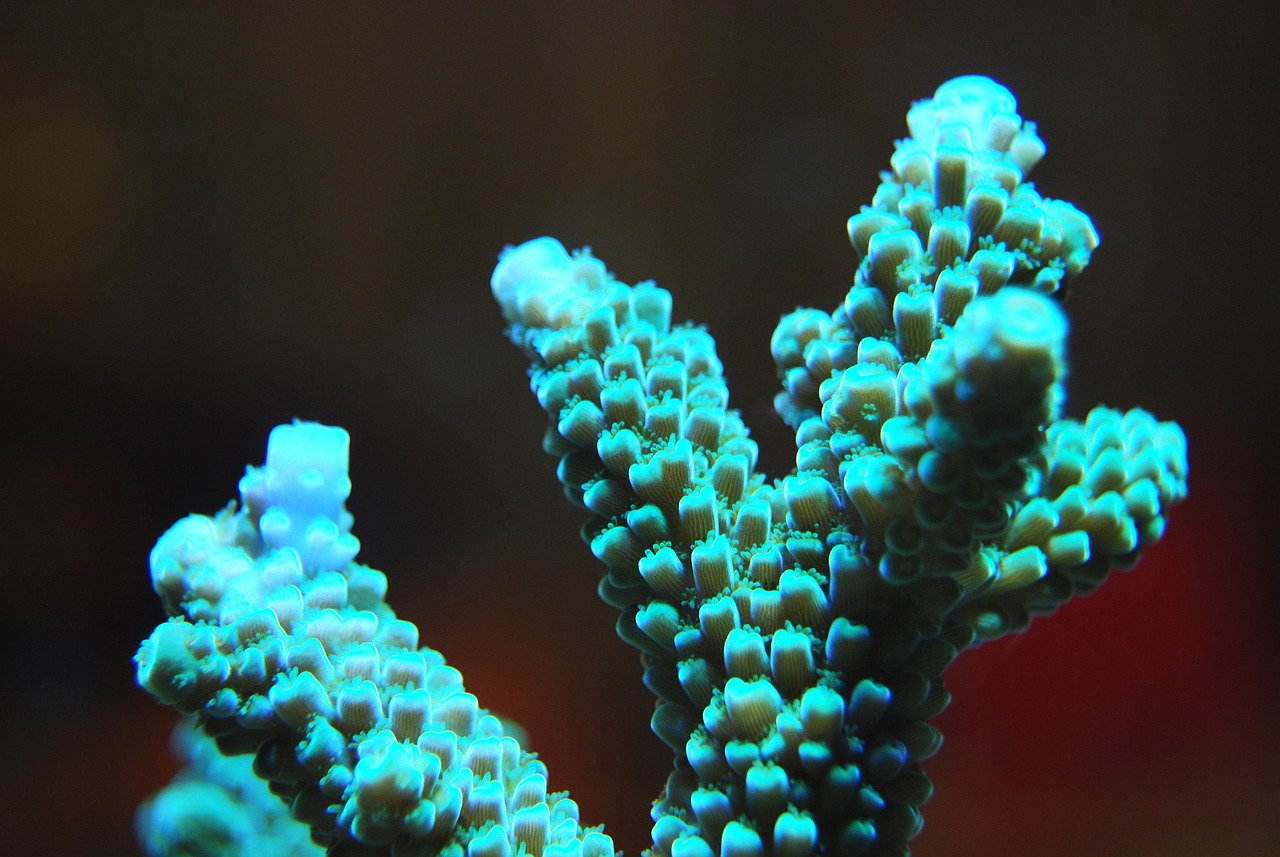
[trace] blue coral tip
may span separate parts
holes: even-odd
[[[526,241],[521,244],[504,248],[491,278],[492,293],[502,306],[506,306],[513,296],[513,292],[521,284],[535,279],[545,270],[563,267],[570,261],[569,253],[561,242],[549,236],[544,236]]]

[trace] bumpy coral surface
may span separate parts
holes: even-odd
[[[358,547],[344,503],[349,493],[347,432],[312,422],[273,429],[264,468],[251,468],[240,484],[241,501],[212,518],[193,514],[163,535],[150,557],[153,583],[171,617],[143,642],[136,657],[138,682],[158,699],[198,717],[199,726],[225,755],[253,754],[252,769],[332,853],[503,857],[522,852],[533,857],[612,857],[610,837],[579,826],[577,806],[564,794],[548,794],[546,768],[464,689],[461,676],[437,651],[419,646],[418,629],[386,605],[386,576],[353,561]],[[222,775],[172,786],[139,814],[140,837],[151,854],[267,854],[259,828],[280,811]],[[196,768],[209,753],[197,744]]]
[[[729,398],[711,336],[701,327],[671,324],[671,295],[650,283],[621,284],[586,250],[570,253],[555,239],[539,238],[504,252],[491,284],[515,341],[533,360],[532,388],[552,421],[544,446],[556,455],[567,495],[594,514],[587,528],[592,551],[608,568],[600,595],[620,609],[619,634],[640,650],[647,684],[658,697],[652,728],[675,752],[675,769],[653,811],[655,852],[680,857],[840,854],[905,855],[931,787],[920,766],[941,744],[928,720],[949,704],[941,673],[961,650],[1013,631],[1136,561],[1140,549],[1160,538],[1168,508],[1185,494],[1185,440],[1179,428],[1142,412],[1095,409],[1083,423],[1060,418],[1067,324],[1059,302],[1099,242],[1089,218],[1068,203],[1042,197],[1025,178],[1046,149],[1007,89],[984,77],[950,80],[908,113],[909,138],[899,142],[872,204],[848,220],[849,235],[860,262],[852,288],[833,312],[802,308],[782,318],[771,345],[784,388],[775,405],[797,436],[796,471],[772,483],[756,471],[757,449]]]
[[[213,739],[195,729],[190,719],[180,722],[173,735],[175,754],[186,765],[171,784],[140,806],[135,818],[139,841],[147,857],[170,857],[174,855],[201,855],[223,857],[320,857],[325,851],[311,842],[309,827],[289,816],[286,804],[271,794],[266,783],[254,774],[252,756],[222,756]]]
[[[1185,441],[1180,429],[1142,412],[1097,408],[1082,422],[1061,418],[1067,324],[1059,303],[1099,242],[1088,217],[1069,204],[1042,197],[1025,179],[1045,148],[1005,88],[983,77],[953,79],[908,113],[909,138],[899,143],[872,203],[848,221],[860,263],[852,287],[834,312],[801,309],[782,317],[771,345],[783,385],[776,409],[797,434],[796,471],[772,482],[756,471],[757,450],[729,397],[708,331],[671,322],[672,296],[650,283],[619,283],[594,256],[544,237],[505,251],[491,281],[514,341],[534,359],[532,387],[552,421],[543,446],[558,456],[566,494],[593,514],[586,531],[593,553],[608,567],[599,593],[620,610],[618,633],[641,651],[646,683],[657,697],[652,728],[675,752],[675,767],[653,810],[653,852],[666,857],[905,855],[932,787],[920,767],[942,740],[928,721],[950,702],[941,674],[960,651],[1015,630],[1100,582],[1161,536],[1168,508],[1185,494]],[[547,771],[463,686],[461,676],[386,604],[386,576],[353,561],[346,432],[313,423],[273,430],[264,468],[251,468],[240,484],[241,500],[214,517],[188,516],[163,536],[150,557],[153,583],[169,615],[137,652],[139,684],[195,719],[205,738],[185,745],[193,771],[139,812],[140,838],[151,855],[263,853],[296,840],[268,797],[244,784],[244,767],[218,766],[208,738],[224,756],[252,754],[252,769],[329,854],[611,857],[610,837],[582,825],[570,798],[547,792]]]

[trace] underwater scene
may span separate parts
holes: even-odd
[[[1042,8],[1000,3],[786,8],[781,4],[550,4],[247,6],[157,2],[133,8],[15,3],[0,16],[0,341],[4,347],[0,539],[12,548],[0,849],[13,854],[535,857],[808,857],[812,855],[1270,855],[1280,848],[1277,641],[1280,596],[1268,539],[1278,465],[1270,453],[1277,296],[1266,284],[1276,104],[1266,95],[1277,16],[1263,4]]]

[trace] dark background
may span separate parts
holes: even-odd
[[[1050,148],[1033,177],[1044,194],[1069,199],[1092,215],[1105,241],[1073,297],[1071,413],[1081,417],[1093,403],[1144,407],[1183,424],[1191,440],[1192,494],[1141,567],[1023,635],[963,657],[949,676],[956,703],[941,719],[948,744],[929,766],[937,786],[917,855],[1263,856],[1280,852],[1274,412],[1277,390],[1276,18],[1271,3],[841,3],[790,13],[780,4],[586,3],[526,4],[196,4],[157,1],[106,10],[71,3],[6,4],[0,18],[0,533],[4,680],[0,713],[0,852],[24,855],[133,854],[131,811],[172,774],[166,738],[173,717],[134,686],[131,655],[161,617],[145,564],[153,541],[183,514],[223,507],[248,463],[261,463],[269,427],[297,416],[344,425],[352,433],[353,509],[364,562],[389,572],[392,604],[458,667],[483,704],[522,720],[562,788],[632,856],[648,844],[648,810],[670,762],[647,726],[651,705],[634,652],[613,637],[614,615],[593,594],[599,568],[575,535],[583,515],[566,504],[539,441],[544,422],[488,293],[489,274],[501,246],[546,233],[594,250],[626,282],[653,277],[675,294],[677,316],[709,324],[736,396],[775,476],[791,465],[792,442],[770,410],[776,386],[767,341],[779,315],[800,303],[831,309],[854,271],[843,221],[871,198],[910,104],[958,73],[986,72],[1012,88]]]

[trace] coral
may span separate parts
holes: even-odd
[[[194,727],[194,720],[183,719],[173,733],[172,742],[176,755],[186,766],[169,786],[139,807],[136,820],[140,843],[147,857],[168,857],[172,855],[217,855],[221,857],[320,857],[324,850],[310,842],[310,828],[289,816],[286,805],[269,791],[267,784],[255,775],[250,756],[223,756],[212,739]]]
[[[641,651],[646,683],[658,698],[652,728],[676,752],[675,769],[653,812],[654,849],[661,855],[905,854],[931,787],[920,764],[939,748],[940,736],[927,722],[950,701],[941,674],[961,650],[1027,626],[1031,618],[1097,586],[1113,567],[1127,568],[1163,531],[1165,513],[1185,492],[1185,440],[1179,428],[1142,412],[1095,409],[1083,423],[1061,418],[1067,325],[1060,300],[1099,242],[1088,217],[1067,203],[1042,197],[1024,178],[1045,152],[1033,125],[1019,118],[1011,92],[985,77],[952,79],[907,114],[911,137],[899,142],[872,204],[848,220],[848,234],[860,261],[852,287],[833,313],[801,308],[781,319],[771,345],[783,386],[776,408],[796,433],[796,470],[772,483],[756,471],[757,449],[729,399],[713,340],[703,328],[671,324],[671,296],[651,283],[623,285],[587,249],[570,255],[554,238],[539,238],[504,252],[491,282],[513,339],[533,360],[532,388],[552,423],[544,446],[556,455],[567,495],[594,515],[586,530],[593,553],[609,568],[599,592],[620,611],[619,634]]]
[[[674,768],[653,810],[653,852],[664,857],[736,857],[906,854],[932,788],[921,766],[942,742],[929,720],[950,702],[941,675],[959,652],[1013,631],[1095,586],[1161,536],[1168,508],[1185,494],[1185,440],[1179,428],[1142,412],[1095,408],[1083,422],[1063,418],[1066,319],[1059,305],[1099,242],[1088,217],[1067,203],[1042,197],[1025,178],[1045,149],[1008,90],[984,77],[950,80],[908,113],[909,138],[899,142],[872,204],[848,220],[849,237],[860,260],[853,285],[834,312],[800,308],[782,318],[770,344],[783,384],[776,410],[796,432],[796,469],[772,482],[757,471],[757,448],[729,398],[713,339],[703,327],[672,323],[672,296],[652,283],[623,284],[586,250],[570,253],[553,238],[536,239],[503,252],[490,284],[515,341],[533,360],[532,388],[551,421],[543,447],[557,456],[566,495],[592,514],[583,534],[607,569],[598,591],[619,612],[618,635],[640,650],[645,682],[657,698],[651,726],[675,754]],[[152,581],[169,615],[137,652],[139,684],[192,716],[224,755],[253,754],[252,769],[331,854],[608,857],[614,849],[606,834],[583,826],[569,797],[547,793],[547,769],[463,687],[461,676],[386,604],[386,576],[357,563],[347,498],[347,435],[340,429],[299,422],[273,430],[264,468],[251,468],[240,484],[241,500],[214,517],[188,516],[162,537],[151,557]],[[209,784],[207,817],[192,813],[191,781],[176,783],[139,814],[139,828],[152,853],[185,853],[175,837],[184,816],[210,832],[192,853],[239,854],[270,816],[236,804],[262,800],[213,772],[207,748],[187,751]]]
[[[521,849],[536,857],[609,857],[614,851],[608,835],[579,826],[577,806],[565,795],[549,793],[546,770],[497,717],[485,711],[440,654],[419,644],[417,626],[397,618],[386,602],[386,575],[352,561],[358,549],[344,504],[351,487],[347,474],[349,438],[344,430],[308,422],[273,429],[264,468],[250,468],[240,485],[241,505],[232,504],[215,517],[188,516],[162,536],[151,555],[152,582],[171,618],[143,642],[136,656],[138,682],[158,699],[196,717],[224,755],[253,754],[252,769],[332,853],[503,857]],[[225,808],[220,824],[208,823],[198,830],[203,842],[189,853],[236,854],[236,843],[253,841],[252,821],[268,811],[251,795],[192,791],[199,786],[180,782],[139,815],[140,839],[155,853],[181,854],[173,831],[191,817],[192,798]]]

